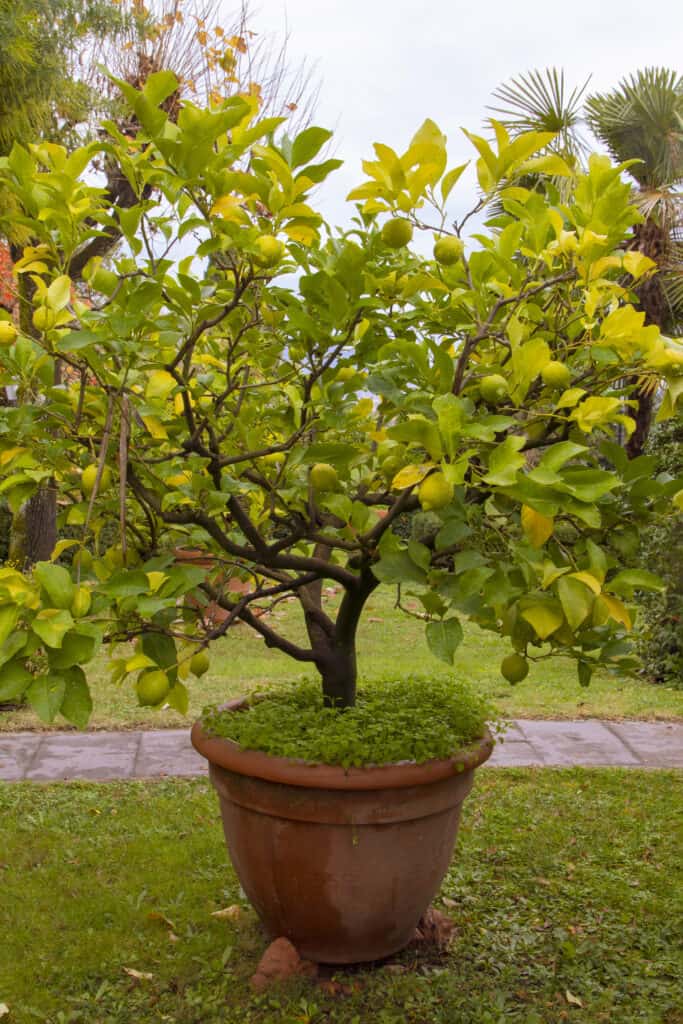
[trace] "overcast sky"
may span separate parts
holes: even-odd
[[[304,58],[315,64],[321,85],[314,122],[335,129],[335,154],[346,162],[317,197],[325,216],[335,224],[348,220],[343,197],[363,177],[360,159],[372,156],[372,143],[380,140],[401,152],[425,116],[434,119],[449,138],[449,167],[468,159],[473,151],[458,128],[480,129],[493,88],[521,72],[553,65],[565,69],[566,81],[574,86],[592,75],[590,89],[603,92],[628,73],[655,64],[680,70],[683,38],[683,4],[678,0],[660,0],[651,6],[634,0],[479,0],[293,0],[254,0],[252,24],[257,32],[288,28],[290,61],[294,64]],[[468,209],[474,187],[460,183],[457,208]],[[227,10],[235,9],[229,0],[223,0]]]

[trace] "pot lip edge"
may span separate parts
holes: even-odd
[[[354,790],[405,788],[459,776],[480,766],[491,756],[495,742],[487,726],[482,737],[461,748],[445,759],[433,759],[423,762],[406,761],[346,768],[340,765],[333,765],[271,755],[261,751],[242,749],[233,741],[224,737],[210,737],[203,730],[200,718],[192,726],[190,737],[193,747],[213,765],[243,775],[306,788]],[[247,699],[242,697],[230,701],[222,707],[237,711]]]

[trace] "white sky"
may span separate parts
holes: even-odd
[[[346,161],[315,198],[326,219],[338,224],[347,222],[353,206],[343,202],[347,192],[364,178],[359,161],[372,156],[372,142],[381,141],[401,152],[425,116],[434,119],[449,138],[449,167],[462,162],[474,153],[458,128],[480,131],[493,88],[515,75],[551,65],[564,68],[567,85],[579,85],[592,73],[589,91],[603,91],[617,84],[621,77],[648,66],[663,65],[680,71],[683,36],[683,4],[678,0],[660,0],[651,6],[639,0],[468,0],[354,0],[254,0],[252,26],[257,32],[290,31],[289,56],[292,65],[304,58],[315,63],[322,87],[313,122],[335,130],[334,154]],[[453,213],[469,208],[475,190],[461,179]],[[235,8],[230,0],[223,0],[226,12]]]

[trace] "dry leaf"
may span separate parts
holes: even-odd
[[[137,980],[152,980],[154,976],[152,973],[145,972],[141,972],[135,969],[127,967],[123,967],[123,971],[131,977]]]
[[[573,994],[567,989],[565,992],[565,997],[568,1004],[573,1005],[579,1007],[583,1006],[581,999]]]
[[[175,943],[179,941],[178,937],[173,931],[169,931],[168,936],[169,940],[173,943]]]
[[[9,1007],[4,1003],[0,1003],[0,1017],[2,1017],[8,1015],[10,1011],[9,1012]]]
[[[222,919],[239,920],[243,914],[242,908],[238,905],[232,905],[228,907],[211,913],[212,916],[218,919]]]
[[[161,922],[174,931],[175,927],[173,922],[160,912],[156,911],[151,911],[147,916],[149,920],[156,920]]]

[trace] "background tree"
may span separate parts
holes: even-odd
[[[581,127],[586,122],[597,140],[606,147],[614,159],[623,164],[633,160],[626,170],[635,182],[634,199],[644,221],[635,225],[628,246],[654,260],[656,271],[633,286],[647,323],[653,323],[669,334],[678,334],[683,326],[683,250],[680,243],[683,226],[683,198],[680,191],[683,180],[683,78],[670,69],[654,68],[637,72],[608,93],[589,96],[581,109],[580,101],[588,83],[566,95],[563,73],[551,68],[521,76],[493,91],[498,104],[490,108],[513,134],[533,128],[554,130],[559,133],[549,148],[572,160],[583,160],[588,147]],[[652,422],[655,393],[632,379],[631,384],[637,404],[636,427],[626,444],[630,456],[641,454]]]

